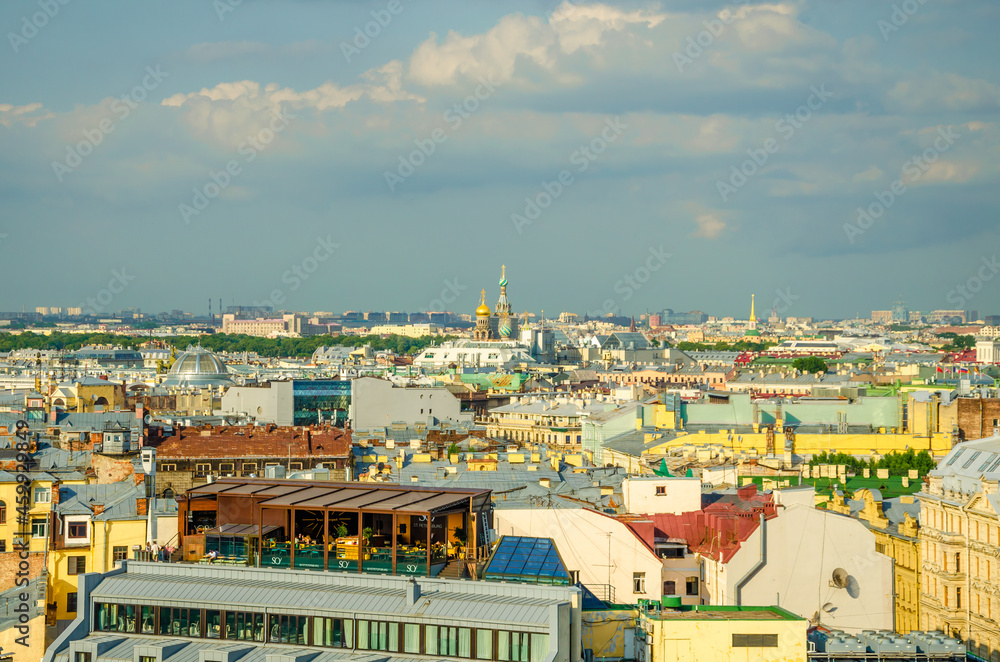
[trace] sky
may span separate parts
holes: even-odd
[[[1000,315],[997,260],[1000,134],[999,4],[989,0],[791,0],[784,2],[689,0],[625,3],[469,0],[172,0],[168,2],[9,0],[0,7],[0,261],[7,276],[0,310],[77,305],[101,314],[132,306],[150,312],[178,309],[203,314],[222,303],[304,311],[386,310],[474,312],[483,288],[492,307],[505,264],[509,298],[516,311],[636,314],[671,309],[747,318],[751,293],[756,295],[758,315],[853,317],[904,299],[912,310],[969,309]]]

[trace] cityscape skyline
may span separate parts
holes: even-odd
[[[989,31],[1000,11],[993,3],[915,3],[905,11],[859,2],[601,4],[523,0],[499,6],[473,1],[457,11],[447,3],[332,2],[185,3],[147,10],[122,5],[110,19],[64,5],[40,27],[33,25],[33,3],[0,7],[0,24],[8,27],[0,121],[0,200],[5,208],[0,254],[12,274],[32,274],[4,293],[0,309],[77,304],[105,289],[114,269],[131,277],[112,307],[201,310],[205,292],[228,301],[263,301],[279,290],[290,308],[419,310],[456,279],[464,288],[453,307],[469,311],[500,264],[508,264],[515,308],[600,311],[608,300],[627,314],[656,309],[665,298],[675,310],[710,309],[736,316],[752,288],[765,312],[778,291],[799,296],[789,314],[846,318],[902,296],[916,308],[1000,308],[998,288],[960,291],[987,264],[995,275],[997,113],[1000,91]],[[620,286],[654,255],[661,255],[643,287]],[[73,278],[38,264],[72,268]]]

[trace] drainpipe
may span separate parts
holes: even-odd
[[[740,579],[735,588],[736,607],[742,605],[742,590],[745,586],[766,564],[766,544],[767,538],[765,514],[762,512],[760,516],[760,537],[759,558],[757,563]]]
[[[966,589],[965,593],[966,609],[966,640],[967,652],[969,649],[969,642],[971,639],[971,566],[970,541],[970,523],[968,509],[967,511],[968,502],[960,507],[964,515],[965,522],[964,533],[965,551],[964,562],[966,566]]]

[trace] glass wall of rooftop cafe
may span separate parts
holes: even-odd
[[[267,527],[257,530],[254,558],[248,559],[253,565],[399,574],[428,575],[451,559],[475,560],[487,558],[489,551],[487,536],[492,505],[490,493],[468,494],[446,492],[440,492],[464,503],[460,507],[420,510],[418,502],[404,509],[378,508],[379,502],[353,507],[299,505],[310,501],[307,497],[296,503],[272,493],[263,498],[253,493],[240,494],[253,504],[245,511],[253,525],[264,524],[280,526],[283,536],[277,536]],[[183,536],[196,534],[193,517],[210,518],[212,526],[230,524],[218,519],[219,495],[225,496],[225,490],[201,495],[195,487],[180,504],[179,513]],[[351,488],[380,489],[357,484]],[[268,504],[271,500],[288,501],[280,504]],[[463,529],[466,534],[456,537],[457,529]],[[407,490],[392,490],[402,495]],[[272,486],[262,485],[262,491]],[[280,540],[280,545],[270,542]]]

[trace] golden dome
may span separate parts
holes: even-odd
[[[486,305],[485,298],[485,288],[481,294],[481,299],[479,307],[476,309],[476,313],[477,317],[487,317],[491,316],[491,309]]]

